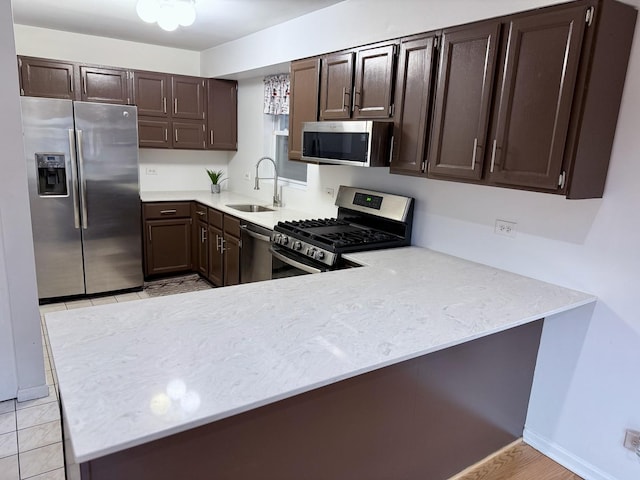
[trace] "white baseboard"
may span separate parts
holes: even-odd
[[[21,402],[45,397],[49,395],[49,388],[47,384],[39,386],[26,388],[24,389],[19,389],[17,393],[17,401]]]
[[[525,427],[523,435],[523,440],[528,444],[566,468],[586,480],[617,480],[616,478],[606,473],[571,453],[562,447],[544,437],[533,432]]]

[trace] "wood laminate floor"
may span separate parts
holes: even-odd
[[[581,478],[523,442],[517,441],[473,466],[454,476],[449,480],[583,480]]]

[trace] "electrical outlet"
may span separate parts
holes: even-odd
[[[152,176],[158,175],[156,168],[152,168],[148,167],[145,170],[145,174],[148,175],[154,175]]]
[[[625,435],[624,444],[623,444],[625,448],[636,452],[640,451],[640,432],[635,430],[627,429]]]
[[[332,198],[334,197],[334,192],[335,192],[334,188],[329,187],[325,187],[324,190],[325,194]]]
[[[495,223],[495,228],[494,232],[497,234],[511,237],[515,237],[516,233],[516,227],[517,223],[503,220],[497,219]]]

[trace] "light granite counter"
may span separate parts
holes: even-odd
[[[220,194],[213,194],[208,191],[171,191],[141,192],[140,197],[143,202],[184,201],[195,201],[255,224],[271,229],[280,221],[287,221],[316,218],[313,212],[293,209],[288,207],[274,207],[268,202],[261,201],[245,195],[223,190]],[[273,209],[273,211],[256,213],[244,212],[228,207],[229,204],[258,204]]]
[[[103,306],[46,314],[46,321],[66,419],[76,460],[80,463],[205,424],[373,370],[427,354],[596,301],[593,296],[421,248],[407,247],[349,255],[349,259],[367,266],[363,267]]]

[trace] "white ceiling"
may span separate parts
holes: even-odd
[[[11,0],[14,14],[14,23],[153,44],[199,51],[233,40],[339,2],[344,0],[196,0],[197,19],[191,27],[179,27],[175,32],[165,32],[155,24],[148,24],[139,19],[135,10],[137,0]]]

